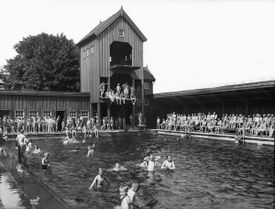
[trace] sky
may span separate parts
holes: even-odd
[[[154,86],[154,93],[212,87],[233,84],[270,80],[275,80],[275,1],[267,0],[157,0],[0,0],[0,30],[0,66],[6,65],[6,59],[12,58],[17,54],[12,47],[25,37],[43,32],[50,34],[65,34],[69,39],[73,39],[75,43],[79,41],[102,20],[106,19],[119,10],[121,6],[148,39],[144,44],[144,65],[148,67],[156,79]]]

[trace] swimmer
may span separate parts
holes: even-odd
[[[139,206],[135,204],[135,197],[137,192],[139,188],[139,186],[138,182],[133,182],[130,189],[128,190],[127,195],[129,196],[131,203],[131,209],[136,208],[140,208]]]
[[[36,154],[40,153],[41,151],[39,147],[35,145],[34,148],[33,153]]]
[[[161,167],[161,169],[165,169],[174,170],[175,168],[174,162],[173,161],[171,157],[172,156],[167,156],[167,160],[164,161]]]
[[[87,157],[89,157],[93,155],[94,154],[94,150],[95,144],[91,145],[93,146],[88,146],[88,150]]]
[[[119,206],[114,207],[114,209],[131,209],[131,200],[129,196],[127,194],[128,190],[128,186],[124,185],[121,185],[119,189],[121,202],[121,205]]]
[[[147,169],[147,171],[152,172],[155,170],[155,166],[157,165],[157,160],[160,158],[155,158],[154,155],[151,154],[148,160],[148,158],[143,159],[145,160],[144,162],[139,165],[142,167],[146,167]]]
[[[77,146],[75,150],[72,150],[72,152],[77,152],[81,149],[78,147]]]
[[[50,166],[49,161],[48,157],[49,159],[49,153],[45,153],[44,156],[44,158],[42,158],[42,170],[45,170],[49,168]]]
[[[128,170],[126,168],[122,166],[118,163],[116,163],[114,167],[115,168],[109,169],[107,170],[109,171],[123,171]]]
[[[110,185],[110,182],[106,179],[108,178],[103,177],[103,169],[101,168],[99,168],[99,170],[98,174],[94,179],[92,183],[89,188],[90,191],[94,186],[99,189],[103,187],[104,181],[108,184]]]

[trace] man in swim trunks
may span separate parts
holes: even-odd
[[[167,160],[164,161],[161,167],[161,169],[165,169],[168,170],[166,169],[172,170],[176,169],[175,168],[174,162],[173,161],[171,157],[172,156],[167,156]]]
[[[95,187],[99,189],[103,187],[104,181],[108,183],[110,186],[110,182],[104,177],[103,176],[103,169],[101,168],[99,168],[99,172],[98,174],[94,179],[92,183],[89,188],[91,190],[94,186],[95,184]]]
[[[144,167],[148,168],[147,169],[147,171],[152,172],[154,172],[155,168],[155,167],[157,164],[157,163],[156,159],[155,159],[153,154],[151,154],[148,160],[147,157],[144,162],[139,166]]]

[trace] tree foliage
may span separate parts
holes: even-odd
[[[3,67],[7,74],[2,74],[0,78],[3,80],[5,89],[18,90],[41,90],[64,91],[77,91],[79,87],[79,61],[79,50],[72,40],[68,40],[65,35],[49,35],[44,33],[34,36],[28,36],[14,46],[14,48],[18,54],[14,58],[7,60],[7,64]]]

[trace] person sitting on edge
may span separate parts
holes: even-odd
[[[39,147],[35,145],[34,148],[33,153],[36,154],[40,153],[41,151]]]
[[[49,153],[45,153],[44,156],[44,158],[42,158],[42,170],[45,170],[49,168],[50,166],[49,161],[48,157],[49,159]]]
[[[114,167],[115,168],[109,169],[107,170],[109,171],[123,171],[128,170],[126,168],[122,166],[118,163],[116,163]]]
[[[161,167],[161,169],[165,169],[174,170],[175,168],[174,162],[173,161],[171,157],[172,156],[167,156],[167,160],[164,161]]]
[[[88,150],[87,157],[89,157],[93,155],[94,153],[95,144],[91,145],[93,146],[88,146]]]
[[[103,177],[103,169],[101,168],[99,168],[98,174],[94,179],[92,183],[89,188],[90,191],[94,186],[98,189],[102,188],[104,183],[105,182],[110,185],[110,182],[106,179],[108,178]]]

